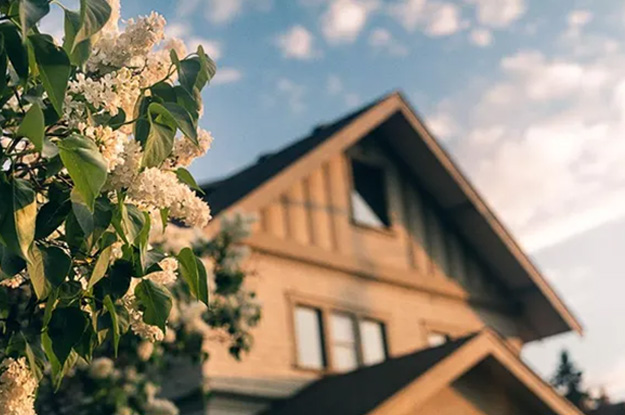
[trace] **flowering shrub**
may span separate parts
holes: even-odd
[[[164,18],[154,13],[118,26],[120,4],[103,0],[81,0],[79,11],[64,10],[64,37],[62,47],[49,35],[40,33],[36,25],[50,11],[50,0],[0,0],[0,74],[0,123],[3,132],[0,141],[0,404],[4,415],[34,415],[34,397],[43,371],[49,369],[54,388],[80,362],[88,362],[109,345],[114,356],[127,332],[148,342],[166,339],[167,324],[174,301],[169,286],[181,276],[190,298],[208,305],[209,292],[206,268],[189,247],[174,256],[149,245],[150,230],[159,223],[163,228],[171,218],[190,227],[204,227],[210,219],[210,209],[195,192],[197,185],[185,167],[209,148],[212,138],[197,126],[202,111],[201,92],[217,69],[201,47],[189,55],[180,41],[164,38]]]
[[[260,317],[260,309],[253,294],[244,290],[242,284],[248,272],[240,265],[246,254],[237,244],[246,234],[247,221],[238,215],[231,220],[222,220],[222,231],[209,241],[192,229],[169,226],[165,233],[153,232],[152,242],[167,252],[176,253],[180,248],[180,241],[192,241],[193,251],[204,260],[214,278],[210,278],[211,304],[208,308],[203,304],[193,300],[187,285],[171,277],[170,270],[163,269],[161,276],[174,298],[163,342],[152,343],[136,336],[124,336],[119,343],[118,357],[115,361],[110,358],[114,349],[110,339],[101,346],[91,362],[81,361],[65,380],[60,390],[55,392],[50,378],[46,376],[39,390],[36,406],[39,413],[49,415],[138,415],[176,415],[180,412],[173,402],[159,397],[158,393],[172,368],[192,366],[199,369],[208,356],[204,347],[207,342],[216,341],[225,343],[233,357],[239,358],[242,351],[248,350],[251,345],[250,329],[257,324]],[[202,386],[198,383],[192,386],[197,389]],[[192,372],[185,376],[194,379]]]

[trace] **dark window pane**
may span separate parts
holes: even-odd
[[[365,225],[377,227],[386,227],[390,226],[386,193],[387,193],[384,172],[381,168],[357,161],[352,160],[353,186],[351,197],[352,201],[352,214],[355,221]]]

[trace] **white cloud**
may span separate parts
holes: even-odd
[[[206,19],[214,23],[223,23],[231,21],[234,18],[242,11],[243,5],[243,0],[207,0]]]
[[[447,104],[435,114],[433,130],[444,129],[447,115],[456,122],[457,126],[447,144],[486,199],[500,215],[526,248],[534,250],[550,246],[562,240],[623,216],[625,212],[625,137],[625,53],[621,51],[608,55],[598,51],[595,56],[579,60],[569,54],[549,58],[537,51],[522,51],[501,60],[499,80],[482,86],[478,84],[446,100]],[[474,103],[467,108],[466,102]]]
[[[411,31],[416,29],[422,21],[422,15],[423,15],[427,0],[402,0],[391,5],[389,9],[391,15],[395,17],[407,30]]]
[[[579,10],[574,10],[569,13],[567,17],[567,24],[571,27],[581,28],[591,22],[593,15],[590,11],[586,10],[581,10],[577,9]]]
[[[377,9],[379,3],[375,0],[331,0],[327,9],[321,18],[321,25],[322,33],[329,43],[336,44],[354,42],[366,24],[370,13]]]
[[[223,48],[221,42],[195,36],[185,37],[184,40],[186,45],[189,51],[196,51],[198,46],[201,45],[208,56],[212,59],[218,61],[222,56]]]
[[[315,48],[313,34],[304,27],[300,25],[295,25],[289,29],[286,33],[279,35],[276,40],[277,46],[281,49],[283,57],[292,59],[305,60],[309,60],[321,55]]]
[[[426,34],[430,36],[444,36],[453,34],[464,28],[465,24],[462,22],[460,10],[455,4],[441,1],[413,0],[401,0],[400,2],[394,3],[389,7],[389,12],[407,31],[421,30]]]
[[[491,45],[493,41],[492,31],[484,28],[474,28],[470,33],[469,38],[471,43],[479,47],[486,47]]]
[[[219,85],[235,83],[241,80],[244,74],[238,69],[229,67],[225,67],[223,68],[219,68],[215,76],[210,83],[213,85]]]
[[[344,88],[342,80],[336,75],[330,75],[327,80],[326,86],[326,90],[329,95],[336,95],[342,92]]]
[[[209,22],[219,24],[229,23],[241,14],[247,6],[260,10],[269,10],[272,6],[272,0],[178,0],[178,5],[177,12],[178,16],[188,16],[198,11],[198,9],[202,9],[205,17]]]
[[[458,126],[456,122],[453,118],[449,113],[443,111],[439,111],[432,116],[427,117],[427,125],[429,129],[434,135],[434,136],[443,141],[445,141],[456,134],[458,131]]]
[[[548,61],[542,53],[535,51],[523,51],[505,58],[501,62],[501,66],[507,74],[511,77],[513,82],[519,82],[523,84],[523,91],[519,91],[522,95],[534,100],[548,100],[567,97],[574,93],[584,90],[591,90],[601,87],[608,79],[608,74],[605,68],[586,66],[576,62],[560,60],[554,60]]]
[[[593,18],[593,13],[587,10],[577,9],[570,12],[567,16],[567,31],[565,32],[565,36],[575,38],[579,37],[583,28],[591,22]]]
[[[478,22],[486,26],[501,28],[506,27],[523,16],[526,11],[526,7],[525,0],[470,0],[475,4]]]
[[[287,101],[287,105],[293,113],[300,113],[305,110],[306,106],[304,99],[306,92],[305,86],[298,84],[287,78],[280,78],[276,84],[276,89],[279,95],[283,96]]]
[[[430,3],[426,9],[427,20],[425,24],[425,33],[431,36],[445,36],[453,34],[460,30],[462,27],[459,10],[456,5],[449,3]]]
[[[408,48],[402,44],[396,39],[393,36],[388,30],[381,28],[376,28],[370,35],[368,41],[369,45],[376,51],[383,51],[395,56],[403,56],[408,55]]]
[[[190,31],[190,28],[188,24],[184,24],[179,22],[169,22],[165,27],[165,33],[166,37],[173,38],[177,38],[181,39],[189,35]]]

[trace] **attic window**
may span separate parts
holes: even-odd
[[[387,202],[387,193],[385,176],[383,168],[352,159],[351,164],[352,168],[353,184],[351,194],[351,199],[352,217],[355,223],[376,228],[386,228],[390,226],[390,220]]]

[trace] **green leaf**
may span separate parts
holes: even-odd
[[[193,90],[191,93],[182,86],[178,85],[174,87],[174,91],[176,95],[176,100],[177,104],[181,106],[187,110],[197,124],[202,101],[200,92],[197,90]]]
[[[43,111],[36,101],[27,112],[23,119],[17,132],[17,136],[26,137],[34,144],[35,148],[38,152],[42,152],[45,132],[45,127]]]
[[[81,26],[77,33],[73,43],[77,44],[90,38],[103,28],[108,21],[111,15],[111,8],[107,0],[80,0],[81,8],[80,7]]]
[[[8,84],[7,79],[8,59],[7,54],[5,49],[5,45],[4,38],[0,31],[0,96],[4,96],[7,91],[7,86]]]
[[[20,0],[19,9],[19,13],[20,23],[22,27],[22,33],[24,37],[26,37],[26,33],[41,20],[44,16],[48,14],[50,10],[49,1],[47,0]]]
[[[51,319],[48,325],[47,334],[51,342],[52,350],[59,363],[63,365],[67,359],[73,347],[76,346],[81,339],[89,323],[89,319],[87,315],[78,308],[71,307],[59,308],[53,311]]]
[[[65,220],[71,209],[71,202],[69,200],[62,202],[50,201],[41,207],[37,216],[35,238],[38,239],[44,238],[48,236],[57,229]]]
[[[168,223],[170,208],[163,208],[159,210],[160,215],[162,228],[162,232],[164,233]]]
[[[38,363],[38,360],[31,346],[24,335],[22,334],[25,344],[25,352],[29,365],[31,372],[35,378],[39,381],[43,378],[43,373]]]
[[[165,288],[149,280],[145,279],[135,287],[135,295],[144,309],[143,319],[145,323],[159,327],[164,333],[166,330],[166,324],[172,305],[172,301],[171,296]]]
[[[9,297],[7,291],[9,291],[5,288],[1,288],[0,291],[0,319],[7,319],[10,313],[10,306]]]
[[[17,27],[12,22],[4,22],[0,24],[0,33],[3,35],[6,52],[13,67],[21,80],[24,81],[27,79],[29,71],[28,53],[22,41],[22,38]]]
[[[180,105],[170,102],[166,102],[162,104],[157,104],[155,103],[151,105],[160,105],[167,111],[168,111],[176,125],[184,135],[190,139],[194,144],[199,145],[197,134],[197,126],[188,111]]]
[[[110,268],[109,275],[98,282],[94,287],[94,295],[102,300],[109,294],[114,301],[121,298],[128,290],[133,272],[133,266],[131,262],[123,260],[117,260]]]
[[[22,271],[26,266],[25,262],[22,258],[17,255],[13,254],[10,250],[0,245],[0,280],[10,277],[14,276],[18,273]]]
[[[29,41],[32,46],[35,59],[40,75],[42,83],[54,108],[59,116],[63,114],[63,105],[68,82],[71,70],[70,61],[67,55],[63,49],[55,45],[51,39],[44,35],[29,35]]]
[[[41,334],[41,341],[43,350],[47,357],[50,364],[53,377],[57,381],[62,368],[62,366],[55,354],[53,348],[52,344],[52,340],[46,331]]]
[[[44,328],[48,325],[50,320],[52,316],[52,312],[53,312],[57,304],[58,296],[58,290],[51,290],[47,298],[44,313],[43,322]]]
[[[27,260],[30,247],[34,240],[37,209],[35,194],[26,180],[20,179],[15,179],[10,182],[6,182],[0,178],[0,210],[0,242],[10,249],[13,253]]]
[[[68,55],[72,64],[80,67],[86,62],[90,55],[91,51],[91,43],[90,39],[85,40],[77,44],[75,43],[76,36],[81,26],[81,17],[79,13],[66,9],[64,11],[64,29],[65,35],[64,37],[63,48]]]
[[[59,143],[59,154],[73,181],[77,190],[90,210],[93,211],[95,200],[98,196],[107,178],[107,166],[95,143],[90,139],[76,135],[72,135]]]
[[[119,325],[116,311],[115,306],[110,296],[107,295],[104,300],[104,305],[109,313],[111,318],[113,333],[113,340],[115,355],[117,358],[120,335],[120,329]]]
[[[200,73],[196,82],[196,88],[201,91],[208,82],[215,76],[217,69],[216,63],[206,54],[204,50],[202,45],[198,45],[197,54],[200,61],[201,69]]]
[[[38,299],[42,300],[48,296],[52,287],[56,288],[62,284],[69,272],[71,265],[71,259],[64,251],[57,247],[42,247],[32,246],[30,254],[30,259],[27,263],[28,271],[31,281]]]
[[[187,283],[192,294],[196,298],[207,305],[209,301],[207,273],[203,264],[195,255],[189,247],[183,248],[177,256],[180,266],[179,270],[182,276]]]
[[[197,183],[189,171],[181,167],[176,170],[176,174],[180,182],[184,183],[192,189],[197,191],[202,194],[204,194],[204,192],[201,188]]]
[[[112,247],[109,246],[103,250],[98,257],[95,264],[88,284],[88,288],[92,288],[96,284],[103,278],[107,271],[111,256],[112,252]]]
[[[145,217],[141,211],[136,206],[129,204],[121,204],[115,214],[113,221],[113,225],[124,242],[134,245],[138,237],[142,231],[145,225]]]
[[[144,144],[144,153],[142,161],[142,165],[146,167],[158,167],[171,153],[173,148],[176,129],[176,121],[166,108],[157,103],[151,103],[148,108],[149,132]]]
[[[217,68],[215,62],[206,55],[202,46],[199,46],[197,50],[197,55],[180,61],[175,54],[172,54],[172,60],[176,66],[178,71],[180,85],[184,87],[189,93],[193,94],[195,90],[201,91],[208,82],[214,77]]]

